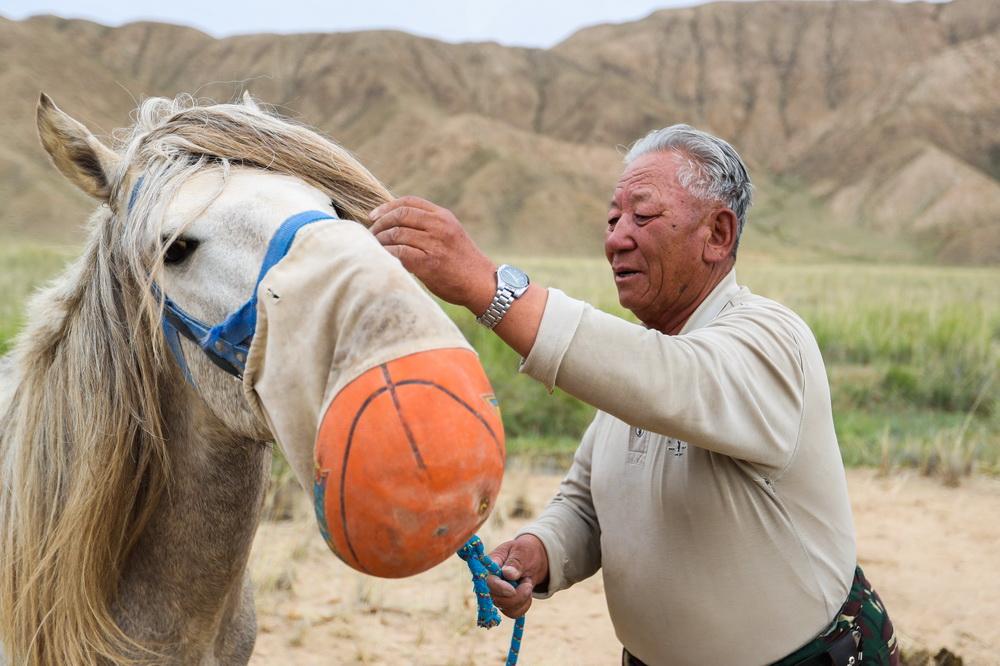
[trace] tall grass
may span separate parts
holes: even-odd
[[[998,407],[1000,376],[1000,269],[856,264],[784,264],[751,258],[738,267],[738,279],[756,292],[784,303],[799,313],[812,328],[826,359],[832,390],[835,419],[845,461],[852,465],[912,465],[927,470],[947,461],[1000,473],[1000,411]],[[500,401],[511,454],[553,459],[564,465],[595,410],[558,390],[550,396],[542,385],[517,373],[519,357],[494,335],[476,324],[471,314],[457,307],[445,307],[479,353]],[[0,353],[6,351],[22,320],[23,304],[28,294],[67,262],[74,250],[21,243],[0,242]],[[620,306],[604,260],[516,257],[508,259],[525,268],[537,283],[560,288],[605,310],[632,320]]]

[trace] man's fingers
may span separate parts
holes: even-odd
[[[393,210],[403,207],[407,207],[429,211],[434,211],[439,207],[425,199],[410,195],[412,196],[403,196],[383,204],[372,210],[368,219],[375,220]]]
[[[371,217],[375,221],[369,228],[372,233],[376,234],[388,228],[401,226],[424,230],[431,228],[434,218],[429,211],[408,206],[403,206],[392,209],[377,217]]]
[[[511,548],[503,548],[508,544],[503,544],[489,555],[490,559],[501,568],[501,572],[506,579],[517,581],[523,576],[523,568],[519,560],[516,555],[509,555]]]
[[[418,248],[406,245],[386,245],[385,248],[389,253],[399,259],[403,266],[412,272],[415,266],[426,257],[426,253]]]
[[[508,563],[502,567],[501,572],[507,580],[518,580],[523,576],[521,565],[516,562],[512,565],[508,559]]]
[[[508,582],[496,576],[491,575],[487,577],[487,584],[491,594],[495,598],[513,598],[516,594],[516,589]]]
[[[520,558],[520,555],[515,544],[505,561],[501,563],[501,571],[504,577],[509,580],[520,580],[524,574],[525,568]]]
[[[420,230],[407,227],[393,226],[374,233],[377,240],[384,246],[391,246],[395,245],[408,246],[425,251],[429,249],[427,245],[431,238],[426,232]]]
[[[523,615],[529,608],[532,602],[532,596],[533,586],[529,578],[518,586],[513,596],[500,598],[499,603],[497,605],[503,613],[513,618]]]
[[[511,540],[502,543],[489,553],[488,557],[498,566],[503,566],[515,541]]]
[[[437,211],[440,207],[433,203],[423,198],[411,195],[406,195],[385,203],[375,208],[369,216],[373,218],[383,214],[388,211],[400,207],[410,207],[430,211]]]
[[[530,596],[527,601],[514,607],[506,609],[501,609],[504,614],[513,619],[516,619],[526,614],[526,613],[530,608],[532,600],[531,600]]]
[[[523,577],[523,566],[518,556],[516,541],[512,540],[501,544],[488,555],[500,568],[504,576],[518,582],[516,587],[502,578],[491,575],[487,577],[487,584],[495,604],[507,617],[516,618],[524,614],[531,606],[534,583],[530,576]]]

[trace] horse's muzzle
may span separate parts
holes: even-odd
[[[487,517],[496,499],[502,478],[505,454],[503,430],[496,399],[475,354],[467,349],[454,348],[418,352],[376,366],[350,381],[332,400],[322,418],[316,439],[314,497],[317,520],[329,547],[346,563],[361,571],[381,577],[404,577],[429,569],[454,553]]]

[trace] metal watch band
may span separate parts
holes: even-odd
[[[498,288],[492,301],[487,309],[481,316],[477,317],[476,321],[480,324],[491,330],[500,322],[516,298],[513,291],[504,286]]]

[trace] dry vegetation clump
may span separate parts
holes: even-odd
[[[917,650],[911,653],[902,655],[901,662],[901,666],[963,666],[965,660],[945,648],[941,648],[937,653],[932,654],[926,650]]]

